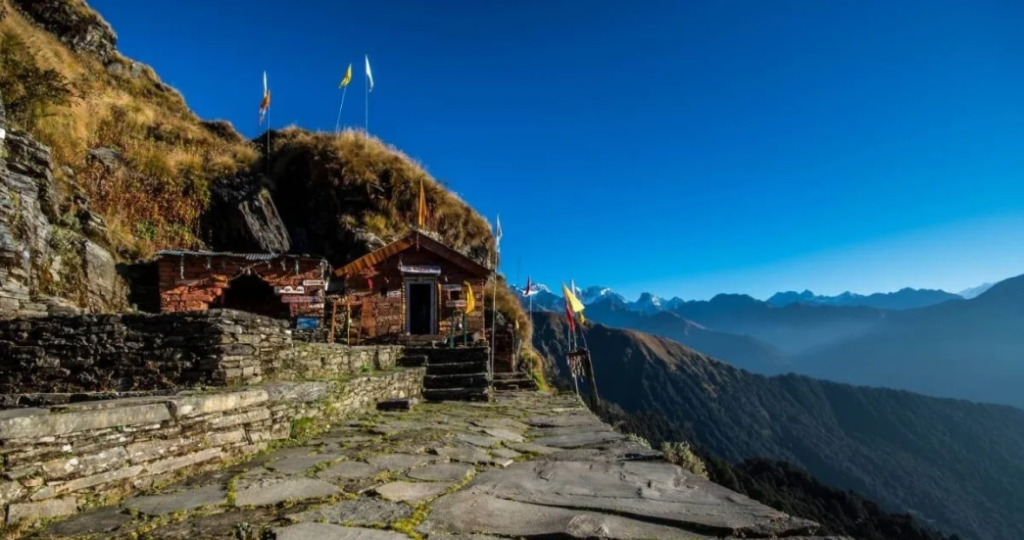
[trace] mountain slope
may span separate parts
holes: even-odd
[[[795,361],[797,371],[820,377],[851,383],[901,388],[932,395],[1002,403],[1024,407],[1024,292],[1024,275],[999,282],[977,298],[891,314],[885,321],[864,334],[804,352]]]
[[[861,334],[885,318],[889,312],[869,307],[837,306],[816,306],[801,304],[793,304],[778,308],[746,295],[720,294],[708,301],[689,301],[678,304],[672,311],[686,319],[693,321],[709,329],[736,334],[744,334],[775,346],[787,354],[797,353],[841,339]]]
[[[777,293],[767,300],[767,303],[775,307],[782,307],[796,303],[816,305],[851,306],[862,306],[893,310],[900,310],[913,309],[941,303],[946,301],[964,299],[961,295],[954,294],[939,290],[905,288],[891,293],[875,293],[867,295],[846,292],[836,296],[820,296],[806,290],[801,293],[793,291]]]
[[[856,387],[791,375],[768,378],[750,374],[696,352],[676,342],[640,333],[594,325],[586,330],[601,396],[632,412],[649,412],[666,418],[698,444],[731,461],[755,457],[782,459],[800,465],[833,486],[856,490],[894,510],[907,510],[938,526],[978,540],[998,540],[1024,537],[1024,512],[1014,501],[1024,488],[1024,411],[1008,407],[932,398],[906,392]],[[564,319],[552,314],[534,314],[536,348],[557,362],[560,375],[566,375]]]
[[[710,330],[670,312],[658,312],[648,315],[631,310],[626,305],[607,301],[601,301],[588,306],[585,312],[588,319],[613,327],[637,330],[675,340],[703,353],[723,360],[737,367],[757,373],[768,374],[776,374],[786,371],[788,363],[782,352],[772,346],[745,335],[732,334]]]

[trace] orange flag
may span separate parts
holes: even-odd
[[[419,196],[417,225],[420,229],[424,228],[427,217],[427,208],[423,181],[421,178],[420,183]]]

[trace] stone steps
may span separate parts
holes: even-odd
[[[487,373],[457,374],[453,374],[437,375],[428,373],[424,378],[424,389],[472,388],[486,388],[489,382]]]
[[[424,378],[424,399],[433,401],[458,400],[487,401],[490,397],[490,378],[488,374],[488,348],[419,348],[406,350],[406,356],[426,356],[426,374]]]
[[[487,361],[472,361],[470,362],[452,362],[432,364],[427,364],[428,370],[428,374],[442,375],[455,374],[487,373]]]
[[[529,390],[534,391],[538,390],[537,382],[527,374],[515,373],[496,373],[494,377],[493,386],[495,390],[505,391],[520,390]]]
[[[430,401],[489,401],[491,393],[489,386],[481,388],[456,388],[434,389],[423,389],[423,399]]]

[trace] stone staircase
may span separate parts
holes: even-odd
[[[497,391],[514,391],[525,390],[534,391],[538,390],[537,382],[528,374],[520,372],[509,372],[505,373],[494,373],[493,388]]]
[[[431,401],[447,401],[451,400],[470,401],[488,401],[491,395],[490,378],[487,372],[488,360],[488,349],[484,347],[469,347],[465,348],[416,348],[406,349],[403,364],[425,361],[426,373],[424,378],[423,399]]]

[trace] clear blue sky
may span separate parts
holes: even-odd
[[[605,284],[631,296],[648,289],[659,295],[706,298],[718,292],[746,292],[762,298],[777,290],[810,288],[820,293],[885,291],[911,285],[957,289],[1024,272],[1024,2],[1017,0],[836,0],[560,1],[484,2],[477,0],[272,2],[268,0],[91,0],[118,32],[123,53],[153,66],[203,118],[228,118],[246,135],[255,135],[262,70],[267,69],[273,94],[271,124],[331,130],[335,123],[342,70],[351,62],[357,75],[346,101],[345,124],[363,122],[362,57],[369,53],[376,84],[370,103],[370,130],[419,160],[489,218],[502,214],[505,274],[553,284],[574,277],[578,284]]]

